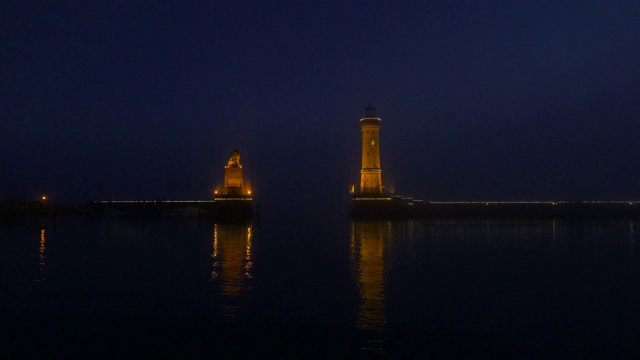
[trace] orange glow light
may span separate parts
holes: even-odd
[[[248,194],[251,195],[252,191],[251,193],[251,190],[248,190]]]
[[[46,200],[46,196],[42,196],[42,200]]]

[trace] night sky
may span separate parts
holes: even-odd
[[[360,119],[370,101],[382,119],[380,143],[384,184],[395,186],[396,193],[429,200],[640,199],[640,1],[481,1],[349,2],[340,1],[226,2],[18,2],[0,4],[0,199],[36,199],[46,192],[57,203],[104,199],[208,199],[215,183],[223,182],[224,166],[234,148],[239,148],[245,172],[264,207],[314,203],[332,205],[347,203],[349,186],[360,181]]]

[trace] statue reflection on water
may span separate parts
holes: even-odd
[[[384,265],[385,245],[385,240],[389,239],[391,233],[390,222],[363,222],[351,222],[351,258],[357,279],[361,300],[358,317],[357,326],[360,330],[377,333],[383,333],[386,322],[384,308],[385,286],[385,269]]]
[[[238,308],[237,304],[234,300],[245,290],[250,288],[250,282],[252,278],[252,227],[250,223],[242,224],[235,224],[215,223],[213,231],[213,248],[212,253],[213,267],[211,272],[210,281],[218,284],[221,288],[221,293],[228,301],[225,307],[225,316],[236,316]]]

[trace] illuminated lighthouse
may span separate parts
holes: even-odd
[[[362,135],[362,162],[360,188],[360,195],[369,196],[382,196],[382,187],[381,174],[380,157],[379,132],[381,119],[376,117],[374,107],[370,105],[365,110],[365,117],[360,120],[360,124]]]
[[[426,215],[424,202],[410,197],[404,197],[383,192],[381,174],[379,132],[381,119],[376,116],[374,107],[370,105],[365,110],[365,117],[360,120],[362,144],[362,162],[359,194],[355,194],[355,185],[351,186],[352,199],[349,203],[349,216],[354,219],[382,219],[407,218]]]

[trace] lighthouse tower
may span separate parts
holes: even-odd
[[[374,107],[370,105],[365,109],[365,117],[360,120],[362,136],[362,162],[360,188],[360,196],[382,196],[382,187],[381,174],[380,157],[379,132],[381,119],[376,117]]]

